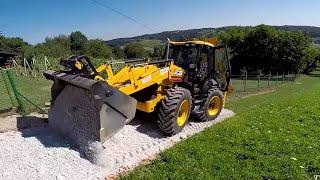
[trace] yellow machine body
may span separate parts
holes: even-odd
[[[104,74],[108,77],[105,80],[101,75],[97,75],[94,79],[100,81],[105,81],[108,85],[112,86],[127,95],[130,95],[142,90],[155,84],[159,85],[156,96],[149,100],[144,102],[137,102],[137,109],[149,113],[154,111],[156,105],[164,98],[165,92],[163,88],[165,86],[171,86],[175,83],[173,82],[182,81],[184,71],[183,69],[173,64],[173,62],[168,62],[167,66],[160,68],[157,66],[146,62],[146,63],[135,65],[127,65],[118,72],[119,73],[114,74],[111,65],[105,64],[97,68],[97,72],[100,74]]]
[[[201,113],[208,112],[208,119],[214,119],[220,112],[225,102],[226,96],[230,89],[231,85],[228,80],[226,87],[222,89],[216,84],[218,89],[209,95],[213,97],[206,107],[198,104],[206,103],[206,99],[195,99],[200,96],[193,97],[194,93],[197,89],[189,80],[193,77],[189,69],[197,70],[202,69],[196,66],[199,65],[208,66],[208,59],[203,63],[198,63],[183,61],[186,64],[180,64],[173,58],[169,58],[170,50],[170,45],[183,48],[196,47],[200,47],[209,49],[220,48],[216,46],[217,39],[213,39],[209,42],[203,41],[194,41],[178,42],[168,41],[166,52],[164,53],[166,57],[161,60],[156,60],[150,61],[143,59],[124,61],[119,62],[123,66],[116,74],[113,65],[119,63],[113,62],[107,62],[96,69],[87,56],[74,56],[66,60],[59,62],[69,71],[46,71],[44,74],[46,78],[54,81],[51,91],[52,99],[52,105],[49,120],[54,127],[68,136],[72,139],[82,141],[82,137],[78,137],[79,133],[76,131],[82,131],[87,130],[88,137],[88,141],[97,140],[102,142],[116,133],[135,117],[136,109],[144,112],[151,113],[158,109],[158,123],[160,128],[165,134],[172,135],[180,132],[187,122],[192,111],[198,110],[205,107],[209,111],[196,111]],[[215,80],[210,77],[201,75],[202,77],[209,78],[206,82],[212,85]],[[198,88],[198,92],[202,90],[207,93],[212,92]],[[230,65],[224,69],[228,74]],[[221,93],[225,92],[224,98]],[[77,129],[74,128],[77,123]],[[225,45],[223,49],[227,49]],[[215,61],[212,57],[211,61]]]

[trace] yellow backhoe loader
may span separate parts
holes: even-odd
[[[95,68],[87,56],[74,56],[60,63],[68,70],[62,71],[45,71],[45,77],[54,81],[52,88],[52,103],[49,115],[49,124],[62,132],[77,141],[85,136],[84,140],[104,141],[118,131],[135,116],[136,109],[148,113],[157,113],[157,123],[165,135],[173,135],[180,132],[188,121],[190,115],[200,121],[207,121],[214,120],[222,110],[226,92],[230,90],[230,65],[228,59],[227,47],[201,41],[174,42],[169,40],[167,44],[162,60],[135,59],[123,61],[124,67],[114,74],[113,61]]]

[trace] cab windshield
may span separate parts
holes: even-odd
[[[176,46],[170,46],[169,50],[169,54],[168,58],[174,60],[175,64],[183,68],[186,68],[186,70],[189,66],[189,64],[196,64],[197,62],[198,51],[198,47],[194,45],[178,45],[180,46],[174,45]]]

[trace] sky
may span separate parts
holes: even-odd
[[[164,31],[211,27],[217,27],[237,25],[256,25],[260,24],[279,25],[301,25],[320,26],[320,0],[0,0],[1,9],[0,12],[0,32],[6,36],[11,37],[21,37],[26,41],[32,44],[43,42],[46,37],[52,37],[60,34],[64,34],[68,35],[72,32],[78,30],[84,33],[89,39],[93,39],[97,38],[107,40],[123,37],[129,37],[138,35],[156,33]]]

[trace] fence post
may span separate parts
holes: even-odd
[[[14,79],[12,73],[12,72],[10,69],[6,71],[7,73],[7,75],[13,90],[13,92],[16,98],[20,109],[23,114],[25,113],[25,108],[22,101],[20,94],[18,90]]]
[[[243,88],[243,92],[246,92],[246,70],[245,69],[241,69],[240,72],[240,77],[242,81]]]
[[[260,70],[258,70],[258,91],[260,88],[260,74],[261,74]]]
[[[271,71],[269,71],[268,80],[268,88],[270,85],[271,75]]]
[[[243,87],[243,91],[246,92],[246,88],[245,85],[246,87],[245,82],[245,72],[244,70],[241,76],[242,78]]]
[[[247,91],[247,87],[248,77],[248,71],[246,69],[246,89]]]
[[[33,56],[32,58],[32,62],[31,66],[32,70],[31,68],[32,72],[32,73],[35,79],[37,76],[37,68],[38,70],[37,65],[37,61]]]
[[[278,86],[278,79],[279,73],[277,71],[276,76],[276,86]]]
[[[247,70],[245,70],[245,90],[247,90],[247,79],[248,75],[247,74]]]

